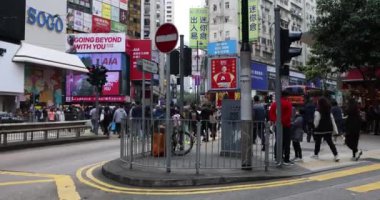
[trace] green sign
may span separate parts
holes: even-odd
[[[250,42],[257,41],[259,36],[259,19],[258,21],[259,13],[258,0],[248,0],[248,17],[249,29],[248,27],[249,35],[249,40]],[[241,14],[239,14],[239,27],[241,27]],[[239,12],[241,9],[241,0],[239,2]],[[242,34],[240,31],[240,38],[242,38]]]
[[[190,41],[190,47],[193,48],[197,48],[197,42],[198,44],[198,48],[201,49],[206,49],[207,47],[209,34],[208,25],[209,21],[208,10],[207,8],[190,8]]]
[[[112,32],[127,32],[127,25],[117,22],[113,21],[111,23],[111,28]]]

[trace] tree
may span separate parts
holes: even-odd
[[[375,94],[375,82],[370,80],[376,80],[376,71],[380,66],[380,0],[319,0],[317,3],[317,18],[311,29],[315,42],[313,46],[315,56],[336,68],[338,71],[343,72],[355,68],[359,70],[363,76],[364,81],[368,82],[371,95],[373,98]]]

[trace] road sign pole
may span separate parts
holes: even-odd
[[[170,137],[171,139],[170,124],[170,117],[171,119],[170,112],[170,98],[171,100],[170,91],[170,53],[167,53],[166,58],[167,58],[166,63],[166,79],[167,83],[166,88],[166,126],[166,135],[165,133],[166,139],[166,163],[166,170],[167,172],[171,172],[171,144]]]
[[[143,70],[142,73],[143,80],[142,81],[142,141],[143,139],[142,146],[142,152],[146,152],[144,151],[145,149],[145,135],[147,134],[146,131],[147,131],[145,127],[145,109],[146,105],[145,100],[145,70]]]

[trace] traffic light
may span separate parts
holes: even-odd
[[[281,27],[280,36],[280,51],[281,49],[280,55],[281,65],[288,62],[294,57],[301,55],[302,51],[302,48],[292,47],[290,47],[291,43],[300,40],[302,35],[302,32],[289,32],[289,30],[287,29],[282,29]]]
[[[186,47],[184,49],[184,76],[191,76],[192,74],[192,48]]]
[[[170,53],[170,74],[177,75],[179,74],[179,56],[180,54],[178,50],[175,50]]]
[[[87,68],[89,72],[87,73],[88,77],[87,80],[91,85],[96,87],[97,91],[100,92],[102,91],[102,87],[107,83],[107,75],[108,69],[103,66],[96,65],[92,65],[88,67],[85,68]]]

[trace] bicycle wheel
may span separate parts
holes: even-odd
[[[182,133],[182,131],[177,131],[173,133],[172,138],[172,151],[173,155],[179,156],[183,156],[189,153],[191,150],[193,146],[194,142],[194,138],[190,133],[186,132]]]

